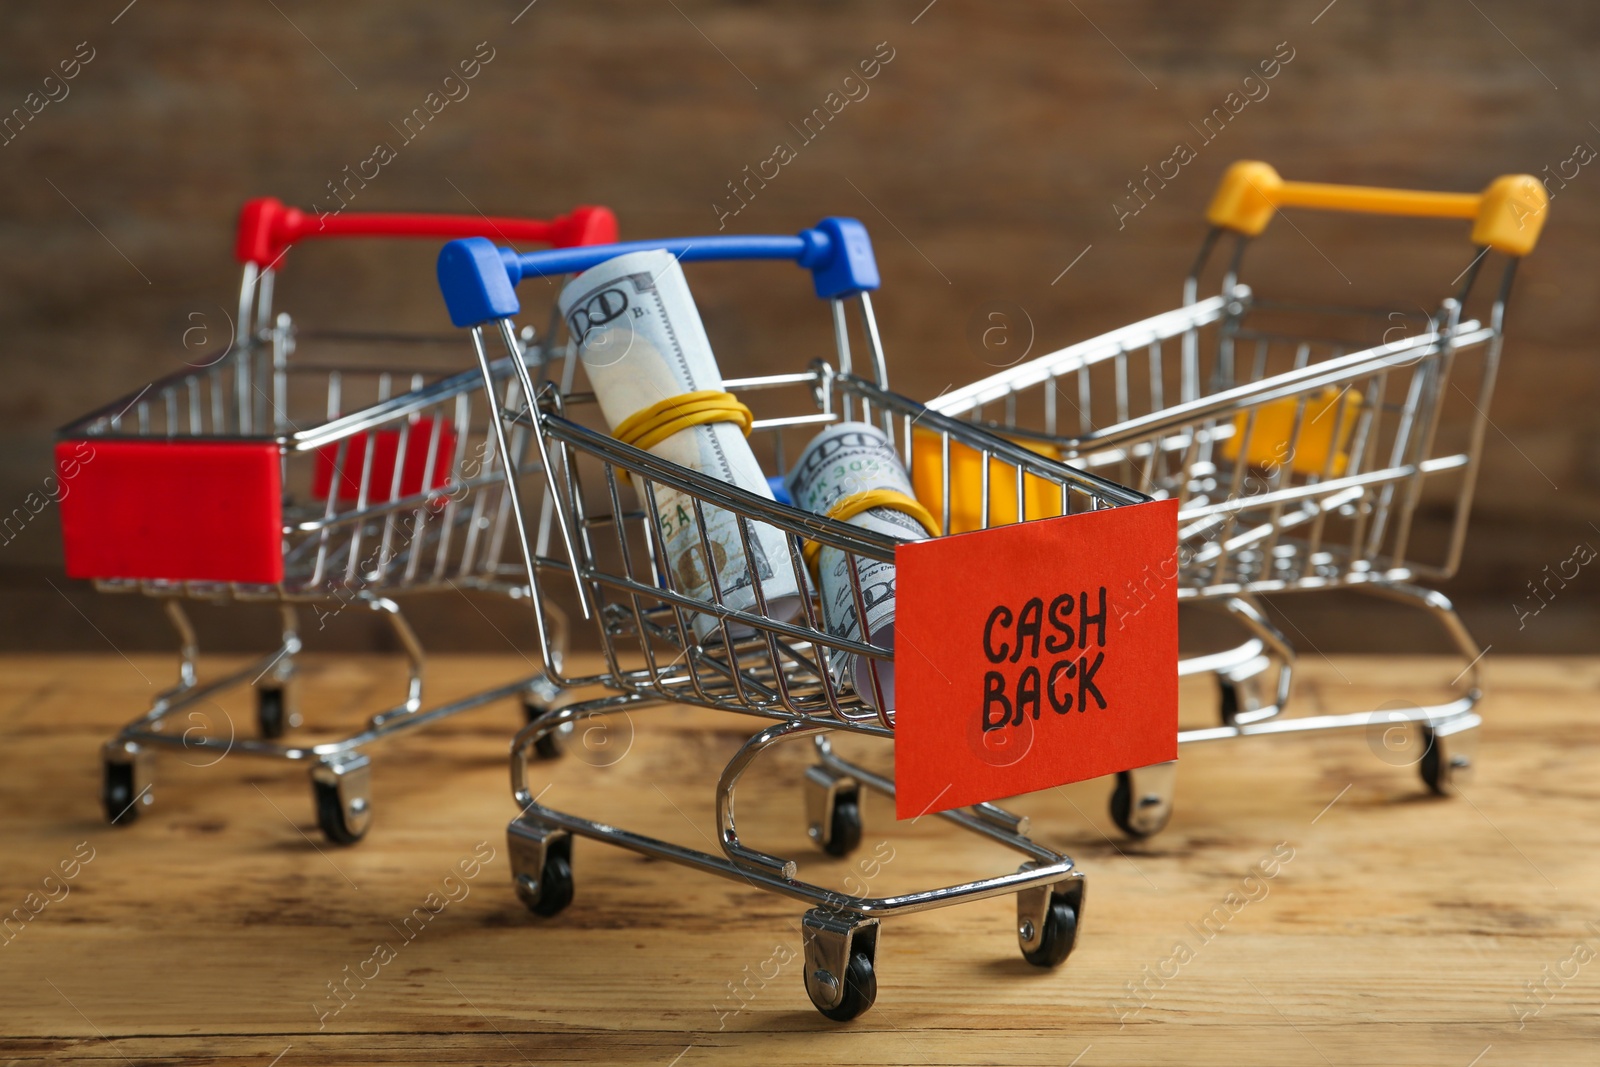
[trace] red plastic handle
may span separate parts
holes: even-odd
[[[241,208],[236,246],[237,260],[264,268],[275,264],[290,246],[304,239],[335,237],[411,237],[448,239],[479,236],[506,242],[525,240],[560,248],[616,242],[618,233],[615,216],[607,207],[583,206],[552,220],[500,218],[462,215],[394,213],[345,213],[320,215],[284,205],[279,199],[267,197],[250,200]]]

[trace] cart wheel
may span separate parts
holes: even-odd
[[[561,730],[557,728],[535,742],[535,754],[537,759],[543,761],[560,758],[564,752],[560,737]],[[531,724],[549,709],[541,705],[525,700],[523,706],[525,722]]]
[[[1135,797],[1135,784],[1133,772],[1124,771],[1117,774],[1115,787],[1110,800],[1109,810],[1114,823],[1129,837],[1137,839],[1147,838],[1161,831],[1170,819],[1171,807],[1170,799],[1163,801],[1159,795]],[[1143,811],[1147,804],[1153,810]]]
[[[1024,949],[1022,955],[1028,963],[1040,968],[1052,968],[1063,962],[1073,950],[1077,929],[1077,912],[1071,901],[1063,897],[1052,897],[1044,922],[1038,946],[1031,950]],[[1025,939],[1030,939],[1033,931],[1025,929],[1018,933]]]
[[[366,833],[368,821],[363,821],[359,828],[353,828],[342,803],[338,786],[313,779],[313,784],[318,825],[327,840],[331,843],[341,845],[351,845],[360,841]]]
[[[1115,787],[1110,800],[1110,814],[1115,824],[1128,836],[1137,838],[1147,836],[1139,831],[1132,822],[1132,790],[1131,775],[1127,771],[1117,773]]]
[[[1478,723],[1475,715],[1472,722],[1450,722],[1433,725],[1426,723],[1415,723],[1418,743],[1422,746],[1423,753],[1418,762],[1418,770],[1423,781],[1432,792],[1439,795],[1452,795],[1469,782],[1473,773]]]
[[[828,854],[837,857],[843,857],[854,851],[860,844],[863,832],[863,821],[860,808],[859,792],[853,791],[841,792],[834,803],[830,821],[830,836],[823,850]]]
[[[1224,725],[1231,725],[1235,722],[1240,706],[1240,699],[1237,686],[1233,682],[1219,677],[1218,679],[1220,692],[1219,709],[1219,720]]]
[[[277,739],[283,736],[288,726],[288,716],[284,689],[280,687],[269,687],[263,686],[257,688],[257,719],[259,736],[265,739]]]
[[[1418,731],[1423,748],[1423,753],[1418,763],[1420,776],[1431,792],[1441,796],[1449,795],[1452,764],[1445,751],[1445,743],[1432,728],[1425,724],[1419,724]]]
[[[1131,838],[1155,837],[1173,820],[1173,782],[1178,770],[1178,759],[1117,772],[1117,785],[1110,795],[1110,816],[1120,830]]]
[[[542,917],[552,917],[564,910],[573,901],[575,886],[569,858],[552,849],[547,855],[541,871],[538,898],[533,902],[528,904],[529,910]]]
[[[106,760],[103,765],[104,770],[102,799],[107,821],[113,825],[126,826],[137,820],[141,805],[135,801],[138,796],[135,785],[135,766],[131,763]]]
[[[860,951],[852,953],[846,969],[844,995],[838,1004],[831,1008],[822,1007],[817,1001],[808,984],[808,995],[812,996],[814,1005],[826,1017],[837,1022],[845,1022],[855,1019],[871,1008],[875,1001],[877,990],[874,966],[870,956]]]

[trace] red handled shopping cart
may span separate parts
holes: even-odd
[[[372,743],[505,698],[521,697],[534,714],[552,689],[540,673],[431,708],[423,704],[424,652],[394,596],[449,588],[526,595],[518,540],[507,533],[506,461],[476,372],[458,373],[439,357],[440,346],[457,338],[398,333],[303,330],[271,305],[274,277],[290,247],[306,240],[339,237],[454,237],[478,235],[564,247],[615,240],[615,219],[606,208],[584,207],[551,221],[422,214],[308,214],[269,198],[246,203],[240,217],[236,255],[244,264],[235,334],[227,348],[69,425],[58,436],[57,465],[75,488],[61,503],[67,572],[107,592],[140,593],[160,599],[181,641],[178,681],[104,746],[104,807],[110,822],[127,825],[151,802],[153,753],[176,748],[213,763],[229,753],[309,763],[318,823],[329,841],[348,845],[364,836],[371,819],[369,748]],[[386,616],[407,659],[408,678],[403,701],[372,715],[358,733],[299,744],[281,739],[300,722],[295,683],[300,604],[326,615],[349,607]],[[201,682],[195,634],[183,602],[275,602],[281,611],[282,639],[278,648],[228,674]],[[490,373],[514,394],[528,374],[543,376],[548,350],[530,328]],[[217,695],[240,686],[255,687],[256,736],[208,722]]]

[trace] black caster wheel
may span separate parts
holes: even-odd
[[[546,734],[535,743],[535,754],[537,759],[543,761],[561,758],[563,751],[559,729]],[[526,724],[531,724],[549,709],[542,706],[524,701],[523,707]]]
[[[1219,720],[1224,725],[1233,725],[1240,709],[1240,699],[1237,685],[1227,680],[1218,678],[1220,694],[1219,703]]]
[[[336,785],[313,780],[316,811],[319,828],[330,843],[345,846],[357,843],[365,836],[367,825],[365,821],[357,828],[352,826],[347,816]]]
[[[1077,929],[1077,912],[1071,901],[1060,897],[1053,897],[1046,915],[1038,946],[1031,950],[1023,949],[1023,957],[1031,965],[1043,968],[1053,968],[1063,962],[1073,950]]]
[[[1417,768],[1422,781],[1432,793],[1442,796],[1454,795],[1472,778],[1477,724],[1441,723],[1437,726],[1424,722],[1414,724],[1414,738],[1423,751],[1417,762]]]
[[[113,825],[126,826],[136,821],[140,813],[140,803],[135,787],[135,769],[133,764],[105,761],[104,768],[102,797],[106,820]]]
[[[1173,811],[1173,785],[1174,763],[1165,763],[1118,773],[1109,804],[1109,814],[1119,829],[1131,839],[1145,839],[1161,832],[1170,822]]]
[[[1418,763],[1419,774],[1426,786],[1436,795],[1449,795],[1451,766],[1443,751],[1444,746],[1435,731],[1425,723],[1418,728],[1423,749],[1423,753]]]
[[[845,1022],[855,1019],[871,1008],[875,1001],[877,991],[874,967],[871,958],[864,953],[856,952],[851,955],[844,979],[844,996],[836,1006],[828,1009],[812,1001],[822,1015],[835,1022]]]
[[[270,740],[281,738],[288,728],[288,715],[284,689],[280,687],[264,687],[257,688],[257,720],[259,737]]]
[[[552,917],[560,913],[572,902],[574,895],[574,880],[570,862],[567,856],[551,851],[546,857],[541,871],[538,900],[528,905],[530,911],[542,917]]]
[[[1122,832],[1133,838],[1142,838],[1148,836],[1136,827],[1132,821],[1133,795],[1131,774],[1125,771],[1117,774],[1115,787],[1111,797],[1109,807],[1111,818]]]
[[[863,822],[858,791],[840,792],[834,803],[830,821],[830,836],[823,850],[828,854],[837,857],[846,856],[859,847],[863,833]]]

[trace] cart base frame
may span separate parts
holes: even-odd
[[[277,649],[217,678],[201,683],[197,667],[198,647],[193,626],[178,599],[165,599],[165,611],[180,639],[179,682],[157,694],[147,712],[123,728],[102,747],[103,801],[107,820],[118,827],[132,823],[153,800],[155,755],[161,749],[202,754],[210,767],[231,753],[254,758],[307,763],[318,825],[330,843],[351,845],[365,836],[372,818],[370,745],[498,701],[520,697],[530,720],[544,711],[559,693],[541,672],[444,704],[425,708],[423,697],[424,652],[398,604],[386,598],[366,595],[359,601],[388,619],[405,654],[408,669],[405,696],[400,703],[370,716],[362,730],[336,740],[300,745],[277,741],[286,730],[302,725],[297,700],[296,657],[304,648],[293,603],[279,603],[283,637]],[[257,737],[239,737],[230,717],[227,737],[215,736],[201,727],[173,730],[175,716],[194,716],[200,706],[221,694],[245,686],[257,689]],[[543,754],[558,752],[551,743]]]
[[[547,736],[583,720],[666,703],[640,694],[617,694],[550,709],[531,722],[519,736],[513,753],[514,791],[522,810],[508,825],[507,836],[514,889],[531,912],[548,918],[565,908],[573,897],[572,838],[579,835],[774,892],[809,905],[801,920],[804,943],[806,992],[818,1010],[831,1019],[846,1022],[870,1008],[876,995],[875,959],[881,918],[1011,894],[1017,897],[1017,935],[1024,958],[1039,967],[1052,967],[1065,960],[1074,945],[1085,897],[1086,879],[1073,860],[1028,838],[1028,819],[987,803],[938,813],[939,817],[1023,854],[1027,859],[1015,872],[894,896],[870,896],[838,892],[799,878],[797,862],[752,849],[739,841],[733,814],[737,782],[759,756],[778,745],[807,738],[813,742],[820,761],[805,776],[809,836],[831,855],[842,855],[859,842],[859,789],[866,788],[893,798],[895,782],[836,754],[827,738],[839,723],[812,719],[784,719],[751,736],[728,763],[716,788],[721,856],[543,806],[526,782],[528,757]],[[845,802],[857,813],[853,833],[842,831],[835,814]]]
[[[1466,664],[1452,684],[1458,693],[1454,699],[1432,705],[1341,714],[1284,717],[1236,718],[1217,726],[1179,731],[1179,744],[1188,745],[1237,738],[1347,730],[1381,731],[1385,747],[1393,730],[1408,731],[1407,749],[1419,753],[1414,762],[1425,785],[1437,795],[1449,795],[1458,787],[1468,783],[1474,768],[1478,728],[1482,721],[1475,709],[1482,696],[1480,664],[1483,653],[1444,593],[1407,583],[1363,583],[1349,587],[1419,609],[1438,625]],[[1171,815],[1176,776],[1174,763],[1120,774],[1113,804],[1114,818],[1120,804],[1134,815],[1116,821],[1132,837],[1147,837],[1161,830]]]

